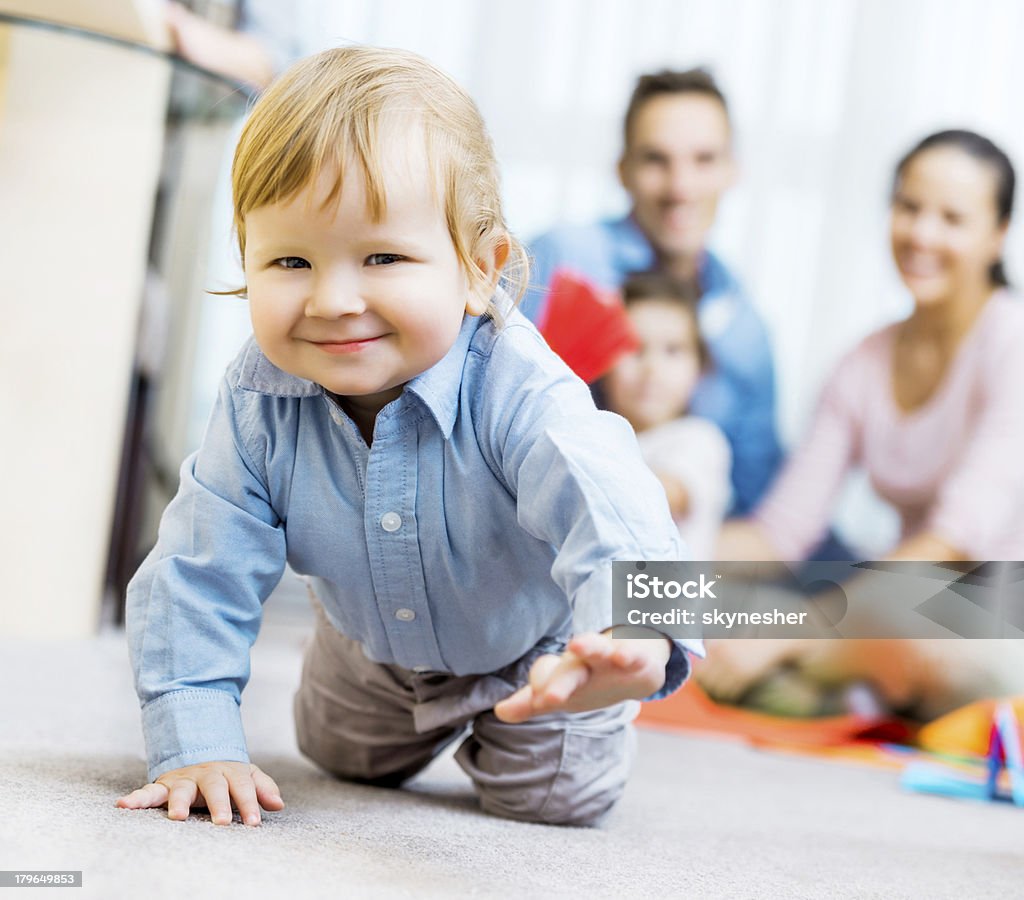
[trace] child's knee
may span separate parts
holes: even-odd
[[[546,784],[540,784],[535,789],[523,788],[513,779],[504,784],[500,782],[486,786],[476,785],[481,806],[487,812],[507,818],[554,825],[593,826],[601,822],[622,796],[628,776],[628,765],[624,765],[620,758],[602,765],[595,762],[564,769]],[[580,736],[566,735],[568,744],[576,743]]]
[[[547,729],[535,726],[524,734],[521,746],[515,747],[515,731],[502,735],[514,739],[491,742],[486,728],[482,737],[477,729],[458,751],[456,759],[473,779],[482,808],[489,813],[517,820],[561,825],[590,826],[598,824],[621,798],[627,781],[634,753],[635,735],[631,724],[621,722],[606,729]],[[524,728],[505,725],[507,729]]]

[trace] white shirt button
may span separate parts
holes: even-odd
[[[402,520],[400,515],[394,512],[387,512],[381,517],[380,522],[382,528],[388,532],[395,532],[402,526]]]
[[[414,620],[416,615],[413,610],[406,608],[400,608],[395,613],[396,618],[402,621],[409,622]]]

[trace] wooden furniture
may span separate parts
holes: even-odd
[[[160,27],[160,0],[0,0],[0,304],[4,327],[0,329],[0,470],[3,474],[3,515],[0,531],[3,589],[0,593],[0,636],[84,637],[98,630],[125,431],[140,426],[126,415],[135,379],[137,338],[147,267],[160,227],[153,217],[159,191],[163,203],[176,187],[164,164],[173,59],[161,50],[167,44]],[[32,17],[63,24],[58,28],[29,21]],[[208,204],[197,216],[209,217]]]

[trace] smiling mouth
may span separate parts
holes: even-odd
[[[697,210],[691,206],[681,206],[677,204],[664,207],[661,212],[662,221],[674,228],[685,228],[694,226],[697,222],[699,218]]]
[[[346,341],[312,341],[311,343],[319,349],[329,354],[335,355],[358,352],[370,346],[380,340],[383,336],[371,337],[373,338],[358,339]]]
[[[901,256],[898,261],[900,270],[904,275],[921,278],[933,277],[941,273],[942,269],[941,265],[933,261],[907,256]]]

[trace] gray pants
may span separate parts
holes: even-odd
[[[595,825],[621,796],[635,751],[635,736],[631,722],[640,708],[635,700],[587,713],[547,714],[516,725],[499,721],[492,707],[526,682],[536,651],[491,675],[454,676],[441,673],[416,673],[395,665],[374,663],[366,658],[359,644],[336,631],[318,606],[315,636],[306,656],[294,707],[299,748],[314,762],[340,778],[394,788],[423,769],[446,746],[471,729],[454,758],[472,780],[484,810],[507,818],[555,824]]]

